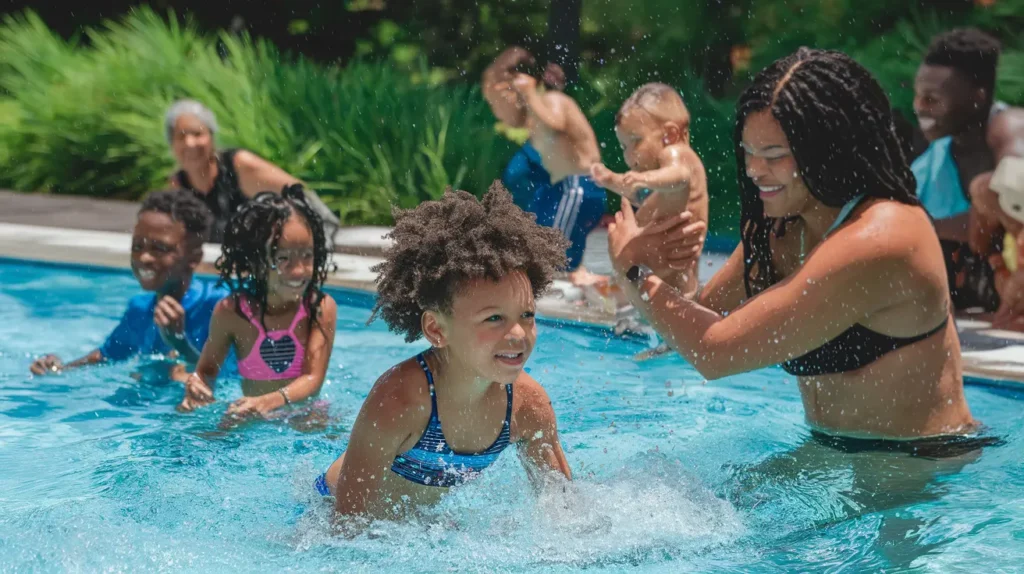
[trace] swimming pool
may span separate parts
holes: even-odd
[[[794,379],[775,368],[708,384],[677,356],[636,364],[630,358],[642,344],[545,324],[528,368],[551,394],[575,483],[565,495],[535,498],[511,448],[481,479],[456,492],[422,519],[402,524],[382,523],[352,541],[328,534],[329,506],[312,495],[311,480],[341,452],[363,397],[381,371],[423,347],[405,344],[380,323],[365,327],[367,297],[339,291],[339,330],[324,392],[335,420],[326,431],[302,433],[284,424],[260,423],[227,433],[215,430],[226,401],[239,393],[237,383],[222,383],[215,406],[187,416],[174,412],[181,387],[148,378],[139,362],[88,369],[53,378],[29,377],[30,357],[49,350],[69,360],[96,348],[116,322],[137,285],[128,274],[0,261],[0,569],[14,571],[396,571],[566,572],[584,568],[594,571],[707,572],[855,571],[910,567],[924,571],[1015,571],[1024,560],[1024,472],[1020,444],[1024,431],[1024,396],[1011,391],[973,386],[966,391],[974,414],[1007,441],[970,462],[944,465],[870,453],[842,454],[809,443]]]

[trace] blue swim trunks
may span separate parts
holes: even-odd
[[[567,252],[569,260],[568,270],[576,270],[582,262],[588,234],[598,225],[606,210],[606,192],[588,177],[582,176],[570,176],[559,182],[539,187],[528,210],[535,213],[539,224],[558,229],[570,240],[571,245]]]

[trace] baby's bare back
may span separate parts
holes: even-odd
[[[695,221],[702,221],[707,223],[709,215],[706,172],[701,161],[694,151],[688,145],[678,144],[672,150],[675,156],[681,160],[689,175],[688,184],[684,190],[678,191],[660,191],[654,190],[637,212],[637,220],[640,225],[644,226],[659,219],[686,211],[692,212]],[[660,165],[659,169],[669,166]]]
[[[688,184],[683,191],[654,191],[645,201],[637,213],[637,222],[642,226],[667,217],[686,211],[692,214],[694,222],[701,221],[707,224],[709,217],[709,207],[706,172],[700,159],[690,146],[683,144],[677,144],[669,151],[674,152],[665,156],[674,155],[689,172]],[[678,288],[686,295],[693,295],[698,290],[698,269],[699,259],[695,259],[691,264],[668,277],[661,278]],[[659,168],[668,167],[662,164]]]

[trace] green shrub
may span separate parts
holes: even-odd
[[[178,97],[202,100],[216,113],[221,127],[218,144],[249,148],[313,185],[347,223],[388,223],[391,205],[412,206],[452,185],[481,192],[498,176],[524,134],[495,129],[495,121],[474,85],[483,66],[507,43],[522,43],[537,50],[544,32],[547,1],[519,0],[514,7],[495,0],[428,0],[383,21],[356,40],[357,52],[380,61],[356,60],[341,68],[283,56],[269,43],[244,37],[201,34],[194,25],[144,9],[67,41],[54,34],[31,12],[5,18],[0,28],[0,187],[131,198],[163,185],[173,165],[162,126],[163,111]],[[624,169],[613,129],[614,112],[634,88],[648,81],[665,81],[680,90],[693,116],[692,143],[708,171],[712,233],[735,235],[738,216],[735,157],[731,141],[735,98],[747,81],[744,73],[727,83],[729,47],[746,44],[753,49],[749,74],[802,45],[845,50],[875,74],[905,117],[912,118],[913,77],[931,36],[956,25],[977,25],[998,35],[1005,43],[996,96],[1015,105],[1024,105],[1024,0],[1000,0],[987,8],[959,2],[955,12],[939,12],[932,0],[709,0],[679,1],[585,0],[581,24],[581,82],[570,90],[593,122],[605,161],[615,169]]]
[[[164,185],[173,165],[165,137],[162,114],[175,99],[188,96],[204,102],[219,118],[218,145],[248,148],[312,184],[347,223],[388,223],[392,204],[410,206],[441,194],[448,184],[482,193],[500,173],[515,147],[493,130],[493,119],[477,89],[468,85],[427,85],[386,64],[355,62],[342,69],[282,58],[269,43],[224,34],[216,38],[200,34],[192,23],[179,25],[173,15],[167,21],[149,9],[139,9],[120,22],[109,22],[100,29],[87,31],[89,46],[57,37],[32,13],[6,18],[0,30],[0,142],[0,185],[18,189],[132,198]]]

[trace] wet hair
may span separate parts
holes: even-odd
[[[990,101],[994,96],[998,63],[1001,50],[1001,45],[997,39],[976,28],[956,28],[933,38],[924,57],[924,64],[931,66],[951,67],[968,79],[977,87],[984,88]]]
[[[182,224],[193,243],[200,244],[207,239],[213,220],[213,216],[207,205],[189,190],[176,189],[152,192],[143,201],[138,213],[140,215],[145,212],[156,212],[166,214],[174,221]]]
[[[565,90],[566,80],[564,70],[557,64],[548,62],[545,66],[541,67],[534,56],[526,49],[516,46],[512,46],[503,51],[485,70],[483,76],[483,82],[485,86],[501,81],[511,81],[516,74],[523,73],[534,77],[548,89],[560,91]]]
[[[775,62],[759,73],[738,100],[734,137],[741,202],[741,235],[744,252],[744,282],[749,297],[765,289],[776,281],[769,243],[772,231],[780,235],[786,222],[767,217],[756,186],[746,174],[742,136],[747,116],[768,109],[786,135],[800,174],[813,197],[827,206],[841,207],[859,195],[889,199],[912,205],[919,205],[915,192],[916,183],[895,130],[891,106],[882,88],[868,71],[849,57],[839,52],[801,48],[796,53]]]
[[[385,252],[385,260],[372,269],[377,273],[377,301],[369,322],[379,314],[393,332],[404,334],[406,342],[413,342],[422,336],[421,317],[426,310],[450,312],[455,295],[468,281],[485,278],[496,281],[516,271],[525,272],[535,295],[540,295],[550,285],[556,272],[567,265],[566,250],[570,244],[558,230],[537,224],[534,216],[525,212],[515,205],[511,196],[497,180],[481,200],[467,192],[448,189],[440,200],[423,202],[413,210],[394,210],[395,225],[389,236],[394,244]]]
[[[680,94],[672,87],[664,83],[652,82],[640,86],[621,106],[615,117],[615,124],[619,125],[626,113],[638,108],[643,110],[658,121],[663,122],[678,122],[682,128],[688,128],[690,121],[690,115]]]
[[[220,284],[228,285],[236,302],[236,309],[242,315],[238,300],[242,296],[259,307],[261,325],[266,311],[268,290],[267,281],[284,225],[293,214],[299,216],[312,232],[314,251],[313,276],[301,300],[307,307],[311,324],[317,324],[319,306],[324,296],[323,287],[329,270],[327,246],[322,219],[308,202],[302,184],[294,184],[283,188],[280,194],[268,191],[259,193],[250,201],[242,205],[227,224],[222,245],[222,253],[215,264],[220,276]]]
[[[218,130],[218,127],[214,113],[198,101],[185,99],[174,102],[165,114],[165,135],[170,144],[173,140],[173,133],[177,122],[183,115],[193,115],[210,131],[211,135],[215,135]]]

